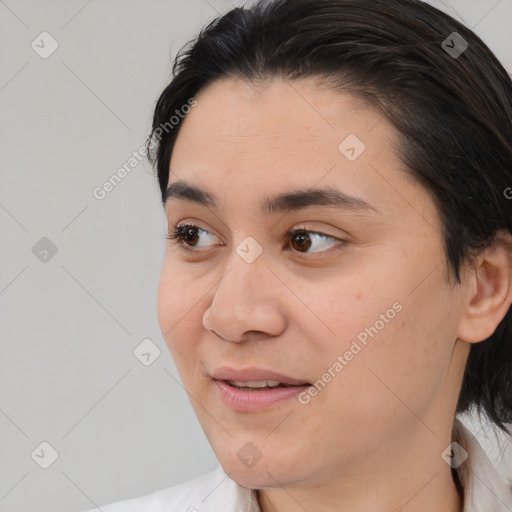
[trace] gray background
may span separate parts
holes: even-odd
[[[148,133],[154,102],[170,77],[171,57],[214,16],[244,2],[213,0],[58,0],[0,0],[0,140],[2,155],[2,185],[0,189],[0,318],[1,332],[0,383],[0,511],[80,511],[100,504],[145,494],[195,477],[215,467],[215,457],[195,418],[159,329],[156,313],[156,292],[166,228],[157,185],[147,162],[139,164],[102,200],[95,199],[91,191],[101,185],[141,147]],[[432,2],[473,27],[501,59],[507,69],[512,70],[512,0]],[[482,427],[468,418],[465,423],[476,432],[498,466],[512,478],[510,450],[503,459],[498,458],[496,439],[484,437]],[[162,353],[147,367],[132,352],[146,338]],[[40,52],[51,50],[51,41],[41,32],[46,31],[59,43],[56,51],[44,60],[30,45],[34,40]],[[52,454],[41,442],[46,441],[59,455],[47,469],[40,467]],[[48,244],[47,237],[58,251],[45,253]]]

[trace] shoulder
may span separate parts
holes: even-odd
[[[105,512],[166,512],[178,510],[185,512],[237,512],[241,509],[243,501],[243,493],[240,487],[225,474],[220,464],[212,471],[189,481],[139,497],[107,504],[98,508],[85,511],[94,512],[100,511]]]

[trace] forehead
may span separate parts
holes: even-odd
[[[379,198],[384,192],[390,201],[390,183],[398,178],[402,165],[393,149],[397,136],[395,130],[379,112],[369,108],[352,96],[327,89],[316,82],[303,80],[291,83],[276,79],[259,85],[238,79],[227,79],[214,82],[196,96],[197,105],[185,117],[175,144],[170,164],[170,183],[181,180],[215,193],[221,203],[246,203],[251,198],[265,198],[287,190],[323,186],[334,187],[376,206],[387,198]],[[354,152],[346,154],[347,146],[353,146]]]
[[[312,148],[324,147],[331,157],[339,157],[338,145],[347,135],[356,134],[362,139],[368,138],[372,129],[383,122],[389,137],[393,131],[379,112],[369,108],[359,100],[348,94],[332,91],[312,79],[290,82],[277,79],[257,84],[239,79],[224,79],[212,83],[196,96],[197,106],[186,116],[175,144],[186,137],[187,145],[198,145],[208,150],[220,149],[228,154],[265,157],[264,149],[293,157],[293,154],[310,155],[311,159],[318,159],[319,155],[309,153]]]

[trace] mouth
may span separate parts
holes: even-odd
[[[277,381],[254,381],[242,382],[228,381],[224,380],[227,384],[237,389],[245,391],[264,391],[272,389],[287,387],[286,388],[301,386],[310,384],[299,384],[293,385],[287,384]]]
[[[238,370],[222,366],[213,372],[212,377],[215,384],[220,393],[220,397],[225,404],[237,412],[257,412],[274,407],[278,404],[291,399],[311,386],[309,382],[287,376],[271,371],[253,368]]]
[[[224,366],[215,369],[211,375],[214,380],[221,380],[232,383],[236,386],[255,388],[285,386],[312,385],[305,380],[298,379],[274,371],[252,367],[239,369]]]

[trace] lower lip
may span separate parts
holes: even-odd
[[[220,392],[221,397],[225,404],[236,411],[245,412],[252,412],[264,410],[284,401],[295,397],[304,391],[308,389],[308,385],[295,386],[291,387],[281,387],[259,391],[246,391],[238,389],[221,380],[213,380]]]

